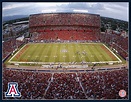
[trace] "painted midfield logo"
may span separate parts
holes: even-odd
[[[5,97],[21,97],[21,94],[18,89],[18,83],[16,82],[9,82],[8,84],[8,88],[6,93],[5,91]]]

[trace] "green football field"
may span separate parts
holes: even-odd
[[[13,56],[9,61],[11,63],[32,63],[36,62],[41,63],[53,62],[57,63],[62,62],[83,62],[81,61],[90,62],[95,62],[93,63],[100,62],[121,62],[121,60],[112,52],[111,51],[108,47],[101,43],[29,43],[31,44],[27,44],[24,46],[15,54]]]

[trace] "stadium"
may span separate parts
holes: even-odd
[[[56,99],[84,99],[88,100],[93,99],[128,99],[128,37],[121,36],[110,30],[106,30],[106,32],[101,32],[101,20],[100,15],[95,14],[81,13],[45,13],[41,14],[34,14],[29,16],[29,37],[21,41],[15,38],[11,38],[3,42],[3,90],[3,99],[13,99],[15,98],[10,98],[4,97],[4,95],[7,90],[8,82],[18,82],[19,88],[20,93],[21,91],[21,97],[15,99],[18,99]],[[121,98],[119,94],[120,90],[126,90],[126,96]]]

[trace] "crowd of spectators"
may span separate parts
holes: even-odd
[[[37,39],[37,41],[46,40],[53,40],[51,39],[55,40],[59,40],[57,39],[64,40],[92,40],[97,41],[97,38],[93,31],[88,32],[80,31],[75,31],[71,30],[73,31],[69,31],[63,30],[65,31],[55,31],[45,32],[41,32],[37,34],[31,34],[33,35],[32,40],[36,41]]]
[[[50,86],[45,96],[46,99],[85,99],[86,97],[83,90],[82,89],[77,78],[76,73],[55,73],[53,77],[53,81]]]
[[[126,97],[123,98],[124,99],[128,99],[128,70],[126,69],[117,70],[109,71],[105,71],[77,73],[47,73],[34,71],[14,70],[3,68],[3,98],[5,98],[4,96],[4,92],[7,92],[8,82],[18,82],[19,87],[18,85],[19,91],[20,91],[22,96],[21,95],[20,99],[123,99],[118,95],[120,90],[124,89],[127,93]],[[117,50],[119,54],[125,58],[128,56],[128,39],[116,34],[106,33],[99,36],[96,34],[100,32],[99,31],[100,23],[99,16],[95,15],[81,14],[41,14],[37,15],[34,15],[30,16],[30,20],[29,24],[31,28],[30,31],[33,32],[39,32],[36,34],[32,34],[32,38],[31,39],[32,41],[51,40],[59,40],[57,39],[64,40],[91,40],[91,41],[100,39],[102,43],[103,42],[104,42],[108,44]],[[15,37],[10,39],[8,40],[3,42],[3,59],[13,52],[13,51],[23,43],[22,41],[16,41]],[[51,29],[48,29],[43,27],[47,25],[60,25],[55,27],[51,27],[47,26]],[[79,29],[78,28],[77,30],[78,26],[80,26]],[[75,27],[73,26],[76,25]]]
[[[51,74],[50,73],[46,73],[32,72],[24,71],[26,72],[22,71],[17,71],[7,70],[3,70],[3,92],[6,92],[7,90],[8,82],[17,82],[18,84],[19,91],[21,92],[21,97],[19,98],[24,99],[35,99],[41,97],[43,97],[46,87],[47,88],[49,81],[51,77]],[[3,94],[4,96],[4,93]]]
[[[100,16],[98,15],[85,14],[69,13],[57,13],[59,14],[55,13],[57,14],[41,14],[31,15],[29,19],[29,23],[30,27],[37,26],[53,25],[79,25],[94,26],[99,27],[100,25]]]
[[[87,96],[94,99],[119,99],[121,98],[118,93],[119,93],[119,91],[123,89],[127,92],[127,96],[123,98],[128,98],[128,71],[126,70],[115,70],[113,71],[98,72],[92,73],[90,73],[86,74],[88,73],[79,74],[82,85],[85,90]]]
[[[57,31],[76,31],[87,32],[91,32],[96,28],[90,27],[83,26],[85,27],[81,26],[57,26],[57,24],[54,28],[54,26],[46,26],[38,27],[34,27],[31,29],[30,30],[31,34],[33,32],[44,32]]]
[[[111,46],[113,47],[111,48],[113,48],[118,51],[118,52],[122,57],[126,59],[127,56],[128,58],[128,37],[126,37],[126,38],[120,35],[120,34],[106,33],[101,33],[100,38],[101,42],[103,42]]]
[[[21,93],[21,95],[20,99],[128,99],[128,69],[124,69],[108,71],[100,71],[94,72],[96,71],[89,72],[85,72],[79,73],[81,72],[72,73],[74,72],[68,73],[56,73],[52,73],[33,71],[17,70],[13,70],[4,68],[3,71],[3,98],[5,99],[9,99],[5,97],[4,96],[4,92],[7,92],[8,82],[18,82],[18,88]],[[122,98],[122,97],[119,96],[119,91],[122,90],[122,89],[126,91],[126,96]]]
[[[4,59],[8,56],[17,48],[22,44],[23,44],[23,41],[16,40],[15,38],[11,38],[6,41],[2,42],[2,47],[3,45],[2,51],[3,49],[2,55],[2,59]]]
[[[80,14],[74,13],[76,14],[68,13],[62,13],[58,14],[60,13],[56,14],[41,14],[31,15],[29,21],[29,32],[32,33],[36,32],[39,33],[38,37],[35,39],[40,40],[58,39],[65,40],[98,40],[97,36],[98,36],[100,28],[100,16],[96,15],[86,14]]]

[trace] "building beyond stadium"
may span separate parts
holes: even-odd
[[[41,35],[39,40],[55,39],[66,40],[99,40],[98,35],[99,37],[100,31],[100,15],[93,14],[81,13],[47,13],[43,14],[38,14],[30,15],[29,20],[29,32],[33,34],[34,33],[42,34]]]

